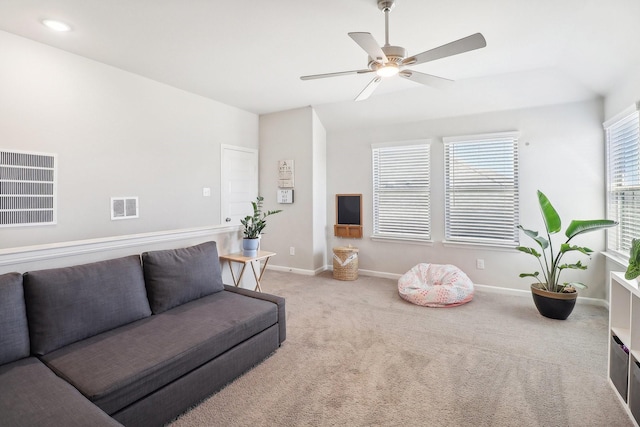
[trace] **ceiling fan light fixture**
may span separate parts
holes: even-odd
[[[376,74],[381,77],[389,77],[394,76],[398,74],[400,70],[398,66],[397,65],[392,63],[389,63],[382,66],[376,70]]]

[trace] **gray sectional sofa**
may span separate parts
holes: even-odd
[[[223,285],[216,243],[209,242],[187,248],[151,252],[84,265],[0,276],[0,425],[5,426],[160,426],[171,420],[272,354],[286,338],[285,301],[281,297]]]

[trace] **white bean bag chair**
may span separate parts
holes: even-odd
[[[455,266],[424,263],[415,266],[398,279],[398,287],[399,295],[405,300],[418,305],[432,307],[449,307],[461,305],[472,300],[474,291],[473,283],[465,273]]]

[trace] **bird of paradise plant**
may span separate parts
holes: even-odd
[[[593,251],[587,247],[574,245],[570,243],[574,237],[585,233],[603,229],[617,225],[615,221],[603,219],[595,220],[573,220],[565,230],[566,241],[560,245],[559,249],[554,248],[551,236],[561,231],[561,221],[560,216],[547,197],[539,189],[537,192],[540,210],[545,223],[546,237],[542,236],[536,231],[525,229],[522,225],[518,226],[525,234],[536,242],[540,248],[541,252],[532,247],[517,246],[517,250],[535,257],[538,261],[542,271],[542,277],[538,271],[531,273],[522,273],[518,277],[534,277],[539,283],[540,289],[552,292],[575,292],[577,288],[586,288],[587,286],[579,282],[560,282],[560,274],[566,269],[586,270],[587,266],[580,261],[573,263],[560,263],[565,254],[572,252],[578,252],[591,257]]]

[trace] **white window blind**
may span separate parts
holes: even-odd
[[[43,154],[0,150],[0,227],[9,227],[33,225],[56,224],[56,156],[51,154]]]
[[[445,158],[445,240],[453,242],[474,243],[512,247],[519,244],[517,228],[519,217],[517,132],[509,132],[498,134],[444,138]]]
[[[373,207],[374,237],[385,237],[403,239],[426,240],[430,239],[430,143],[423,142],[400,145],[372,147],[373,177]]]
[[[607,230],[607,249],[628,258],[632,239],[640,237],[640,144],[639,115],[637,106],[634,106],[604,124],[606,134],[607,150],[607,218],[618,221],[619,225]]]

